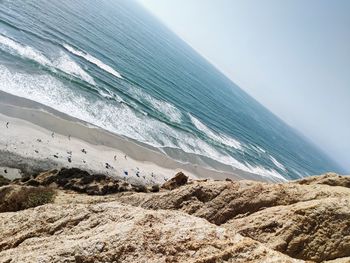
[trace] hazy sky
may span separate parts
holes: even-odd
[[[304,134],[350,172],[350,1],[346,0],[238,0],[139,0],[142,4],[161,20],[172,30],[243,89],[281,118]]]

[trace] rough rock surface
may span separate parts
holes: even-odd
[[[341,186],[350,188],[350,176],[341,176],[335,173],[328,173],[322,176],[315,176],[307,177],[297,181],[296,182],[300,184],[304,184],[308,185],[313,184],[324,184],[332,186]]]
[[[240,219],[234,219],[228,222],[224,226],[225,228],[235,230],[245,236],[247,236],[266,244],[272,248],[296,258],[312,260],[316,262],[349,256],[350,254],[350,197],[346,198],[330,198],[326,201],[321,199],[298,203],[287,206],[280,206],[268,208],[248,216]]]
[[[252,181],[209,181],[194,181],[177,189],[170,191],[165,191],[152,195],[138,194],[118,199],[121,201],[136,206],[140,206],[147,209],[160,209],[181,210],[190,214],[207,219],[208,221],[218,225],[225,223],[231,219],[238,217],[244,217],[257,211],[271,207],[282,205],[289,205],[310,200],[325,199],[333,197],[349,197],[350,189],[342,187],[331,187],[327,185],[301,185],[297,183],[271,184]]]
[[[152,195],[137,194],[118,198],[122,202],[149,209],[160,209],[181,210],[187,213],[206,219],[210,222],[237,231],[243,235],[248,236],[263,243],[272,248],[287,254],[292,257],[319,262],[325,260],[350,256],[350,188],[317,183],[307,184],[300,184],[300,181],[281,184],[270,184],[248,181],[231,182],[227,181],[213,181],[201,182],[195,181],[172,191],[162,192]],[[343,185],[349,177],[337,176],[332,176],[333,185]],[[324,182],[329,179],[329,175],[319,176],[315,181]]]
[[[190,181],[172,190],[161,189],[156,193],[119,192],[115,194],[90,196],[70,191],[57,191],[55,203],[14,213],[0,213],[0,262],[239,262],[302,262],[306,260],[313,262],[350,262],[350,188],[346,187],[348,177],[327,174],[320,177],[286,183],[272,184],[249,181]],[[44,173],[34,179],[42,184],[48,178]],[[62,178],[58,176],[50,185],[56,184],[62,189],[59,182]]]
[[[175,211],[154,211],[122,205],[116,202],[94,204],[50,204],[14,213],[0,213],[0,262],[93,262],[202,262],[303,262],[291,258],[268,248],[256,241],[242,236],[224,228],[213,225],[205,220]]]

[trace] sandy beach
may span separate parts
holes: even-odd
[[[101,173],[126,180],[131,183],[156,184],[162,184],[169,178],[179,171],[183,171],[192,178],[235,179],[250,179],[262,181],[267,181],[272,179],[238,170],[219,171],[209,167],[179,162],[170,158],[157,149],[114,134],[54,110],[38,103],[2,92],[0,92],[0,153],[2,157],[0,161],[1,173],[12,179],[21,176],[21,172],[32,174],[48,169],[66,167],[75,167],[87,170],[94,173]]]

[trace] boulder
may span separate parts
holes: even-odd
[[[188,176],[187,176],[182,172],[178,172],[175,176],[163,184],[162,187],[163,189],[172,190],[184,185],[187,184],[188,180]]]

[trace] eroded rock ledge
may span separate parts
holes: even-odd
[[[179,174],[156,193],[151,192],[152,187],[145,187],[146,191],[142,192],[132,186],[125,186],[125,190],[103,196],[99,191],[90,195],[82,194],[80,188],[86,189],[82,182],[99,189],[117,182],[107,178],[93,178],[73,175],[63,184],[57,182],[59,171],[52,171],[35,177],[39,186],[48,186],[55,187],[57,194],[53,203],[12,213],[0,213],[0,262],[246,262],[350,262],[350,177],[329,174],[281,184],[271,184],[249,181],[214,181],[210,180],[192,181]],[[28,187],[29,179],[8,188]],[[73,180],[79,189],[70,188]]]

